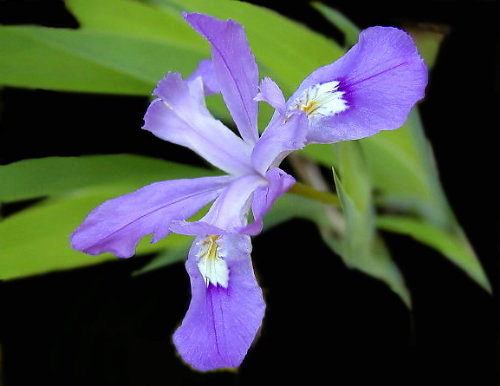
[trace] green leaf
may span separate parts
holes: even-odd
[[[69,237],[89,211],[105,200],[117,196],[122,189],[100,187],[93,190],[87,190],[64,200],[57,201],[50,200],[42,204],[27,209],[0,222],[0,279],[12,279],[90,265],[117,259],[108,253],[98,256],[90,256],[72,249],[69,244]],[[188,236],[172,235],[155,244],[149,244],[144,240],[140,244],[137,250],[137,254],[151,253],[167,248],[187,244]]]
[[[213,170],[205,169],[143,156],[121,154],[123,155],[103,155],[76,157],[53,157],[24,160],[0,167],[0,202],[9,202],[54,195],[69,194],[76,190],[105,185],[123,186],[123,193],[134,190],[151,183],[162,180],[182,178],[193,178],[215,174]]]
[[[374,213],[372,198],[372,188],[365,161],[358,143],[351,141],[338,144],[338,162],[342,179],[334,172],[335,185],[340,199],[345,219],[345,230],[338,242],[332,239],[328,242],[335,250],[339,252],[345,263],[350,267],[355,268],[386,283],[403,301],[407,306],[411,307],[411,300],[403,278],[397,266],[391,258],[381,239],[377,237],[375,232]]]
[[[208,55],[208,51],[206,46],[195,31],[183,19],[180,12],[173,10],[162,10],[140,2],[131,0],[67,0],[66,5],[68,10],[72,12],[79,22],[82,29],[88,29],[114,33],[123,36],[141,37],[147,40],[158,41],[162,43],[167,42],[185,49],[196,51],[201,54]]]
[[[24,26],[0,26],[0,33],[2,61],[0,61],[0,84],[19,87],[34,87],[55,90],[140,95],[149,95],[157,82],[169,70],[190,73],[204,55],[163,41],[148,39],[138,36],[121,36],[114,33],[91,30],[71,30]]]
[[[406,217],[385,215],[377,217],[377,223],[381,230],[403,234],[410,236],[416,240],[437,250],[459,267],[486,290],[491,293],[491,287],[487,278],[476,256],[467,241],[462,234],[455,235],[445,231],[433,225],[419,219]]]
[[[428,68],[431,69],[434,67],[439,51],[442,42],[448,32],[446,27],[433,24],[420,23],[415,26],[411,25],[405,28],[412,36],[418,48],[420,54],[423,58]]]
[[[408,121],[402,128],[392,131],[385,131],[360,141],[367,160],[373,181],[380,194],[377,198],[379,204],[394,209],[394,208],[416,214],[444,230],[456,225],[440,184],[436,167],[431,149],[425,137],[418,112],[414,109],[410,114]]]
[[[347,49],[357,43],[360,30],[353,22],[344,15],[335,9],[329,7],[319,2],[312,2],[310,5],[323,15],[323,17],[340,30],[344,34],[345,42],[344,44]]]

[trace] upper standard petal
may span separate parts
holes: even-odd
[[[292,112],[287,118],[278,113],[275,114],[252,151],[251,158],[252,164],[256,171],[264,175],[268,169],[279,166],[282,160],[290,153],[304,147],[308,130],[308,120],[306,114],[300,111]]]
[[[191,222],[183,221],[176,221],[172,223],[171,229],[177,233],[189,235],[199,235],[214,234],[219,235],[239,232],[242,227],[246,225],[247,219],[247,214],[251,206],[251,203],[254,192],[261,187],[269,184],[265,177],[258,174],[250,174],[233,179],[230,183],[226,185],[210,208],[206,215],[198,221]]]
[[[190,148],[215,166],[233,175],[247,174],[251,172],[250,157],[251,147],[229,129],[211,115],[203,102],[204,93],[202,80],[198,77],[189,82],[183,80],[179,73],[170,73],[160,81],[154,92],[158,97],[150,105],[146,113],[144,128],[160,138]]]
[[[224,100],[230,112],[243,139],[247,142],[252,144],[256,142],[258,138],[257,122],[258,110],[258,105],[254,98],[258,92],[258,67],[248,44],[243,27],[232,20],[222,21],[207,15],[192,13],[183,15],[195,30],[208,40],[212,48],[212,58],[213,68]]]

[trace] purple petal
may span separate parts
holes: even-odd
[[[405,121],[410,110],[417,101],[423,98],[427,79],[427,70],[411,37],[403,31],[392,27],[370,27],[360,34],[359,42],[348,51],[342,58],[331,64],[320,68],[307,77],[289,100],[289,107],[312,87],[330,82],[338,82],[338,95],[348,107],[336,106],[339,112],[316,119],[311,119],[311,127],[308,137],[308,142],[330,143],[361,138],[374,134],[381,130],[391,130],[400,127]]]
[[[223,97],[241,135],[245,141],[252,144],[258,140],[257,122],[258,106],[254,99],[258,91],[258,67],[248,44],[243,27],[232,20],[222,21],[206,15],[193,13],[183,15],[195,30],[208,40],[212,48],[212,59],[214,68]]]
[[[221,177],[210,177],[175,180],[153,183],[133,192],[107,201],[94,209],[74,232],[71,238],[71,244],[73,248],[92,255],[110,252],[119,257],[131,257],[135,252],[136,245],[141,238],[149,234],[153,234],[152,243],[169,235],[169,226],[171,221],[189,218],[205,205],[216,198],[219,193],[230,181],[231,177],[223,176]]]
[[[192,81],[198,77],[202,77],[204,88],[204,93],[206,96],[216,94],[220,92],[220,86],[214,70],[212,60],[205,59],[201,60],[197,68],[193,73],[187,80]]]
[[[251,156],[252,164],[257,171],[263,174],[270,168],[278,166],[285,157],[291,152],[302,148],[305,144],[306,137],[308,132],[308,120],[306,114],[299,111],[292,113],[285,121],[281,115],[275,115],[257,143],[254,148]]]
[[[226,186],[215,201],[206,215],[198,221],[192,222],[179,221],[172,224],[171,229],[180,234],[195,235],[218,234],[218,235],[230,232],[235,232],[242,227],[246,225],[246,220],[247,214],[250,208],[252,195],[259,188],[263,186],[267,186],[269,182],[262,176],[254,174],[238,177]]]
[[[250,254],[251,250],[250,237],[242,235],[224,235],[216,239],[217,246],[215,251],[218,255],[220,265],[226,265],[228,270],[227,282],[215,285],[202,275],[199,267],[200,259],[206,258],[206,250],[202,249],[210,238],[197,237],[190,251],[186,266],[191,282],[191,303],[182,323],[173,336],[174,343],[183,360],[198,370],[205,371],[223,368],[234,368],[239,366],[246,355],[261,325],[265,310],[265,303],[253,271]]]
[[[184,81],[178,73],[170,73],[160,81],[154,92],[159,98],[153,101],[146,112],[144,129],[163,139],[189,148],[220,169],[235,175],[246,174],[252,171],[249,160],[251,150],[250,146],[219,121],[211,116],[203,102],[203,85],[199,77],[190,82]]]
[[[283,117],[285,114],[286,104],[285,99],[281,90],[277,84],[271,79],[267,77],[262,79],[259,88],[259,92],[254,99],[257,101],[263,101],[267,103],[279,112]]]
[[[272,168],[266,174],[266,179],[270,182],[268,186],[259,187],[254,193],[253,197],[252,208],[254,222],[241,229],[240,232],[252,235],[255,235],[261,232],[263,227],[263,217],[271,208],[275,201],[295,184],[296,180],[290,175],[278,168]]]

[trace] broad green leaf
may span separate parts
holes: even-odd
[[[118,185],[123,187],[125,193],[157,181],[182,178],[193,178],[215,174],[213,170],[205,169],[143,156],[123,154],[119,155],[101,155],[77,157],[53,157],[24,160],[0,167],[0,202],[9,202],[46,196],[66,194],[79,189],[105,185]]]
[[[204,55],[209,55],[206,45],[201,41],[196,33],[183,19],[181,13],[175,10],[165,10],[161,11],[157,8],[134,0],[68,0],[65,5],[75,16],[80,24],[81,28],[115,33],[122,36],[130,36],[139,37],[149,40],[156,40],[179,46],[185,49],[196,51]]]
[[[92,190],[85,190],[64,200],[50,200],[43,204],[34,206],[6,219],[0,223],[0,279],[12,279],[90,265],[117,259],[108,253],[98,256],[90,256],[74,250],[69,246],[69,237],[74,230],[85,217],[91,209],[104,201],[121,193],[122,189],[100,187]],[[172,235],[154,244],[148,244],[146,239],[142,241],[137,250],[137,254],[150,253],[167,248],[185,244],[189,238],[185,236]]]
[[[72,30],[25,26],[0,26],[0,35],[2,60],[0,62],[0,84],[19,87],[32,87],[64,91],[95,92],[140,95],[149,95],[157,82],[168,71],[179,71],[189,74],[204,55],[163,41],[148,39],[138,36],[121,36],[114,33],[91,30]]]
[[[174,5],[179,11],[202,12],[221,19],[231,18],[244,26],[249,42],[258,62],[263,65],[268,72],[261,70],[261,74],[270,75],[283,89],[287,93],[293,92],[307,75],[321,65],[328,64],[342,55],[343,51],[335,42],[273,11],[247,3],[228,0],[149,0],[150,3],[162,5],[163,9],[171,10]]]
[[[344,44],[347,49],[357,43],[360,30],[355,24],[344,15],[335,9],[329,7],[325,5],[320,2],[312,2],[311,5],[314,8],[324,16],[329,22],[335,26],[344,34],[345,42]]]
[[[491,287],[477,258],[467,242],[462,235],[453,235],[429,223],[419,219],[406,217],[385,215],[377,217],[377,223],[380,229],[387,231],[408,235],[418,241],[435,249],[441,253],[463,270],[486,290],[491,292]]]
[[[334,172],[335,185],[339,196],[345,219],[345,230],[337,244],[333,239],[329,242],[340,254],[346,264],[350,267],[355,268],[386,283],[403,301],[407,306],[411,307],[411,300],[403,278],[397,266],[391,258],[381,239],[377,238],[375,233],[374,212],[372,197],[372,187],[368,170],[358,142],[349,141],[337,145],[338,151],[338,162],[341,178]]]

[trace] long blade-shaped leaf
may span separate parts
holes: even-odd
[[[167,179],[192,178],[214,174],[211,170],[186,165],[142,156],[122,154],[123,155],[100,155],[80,157],[53,157],[24,160],[7,165],[0,166],[0,202],[6,203],[15,201],[55,195],[69,194],[75,190],[91,188],[96,186],[109,185],[123,186],[126,193],[150,183]]]
[[[2,59],[0,63],[0,84],[19,87],[34,87],[55,90],[141,95],[149,95],[157,81],[169,70],[190,73],[204,55],[169,43],[168,41],[150,40],[141,37],[121,36],[113,33],[90,30],[71,30],[24,26],[0,26],[0,35]]]
[[[109,254],[105,254],[98,256],[90,256],[70,248],[69,237],[89,211],[102,202],[117,195],[118,191],[112,187],[84,191],[62,201],[51,201],[25,210],[0,222],[0,279],[12,279],[66,269],[76,268],[116,259],[117,258]],[[177,235],[172,235],[155,244],[148,244],[146,239],[140,244],[137,250],[138,254],[155,252],[160,250],[187,242],[188,237]]]
[[[341,180],[334,171],[335,186],[340,199],[346,224],[346,228],[337,247],[345,263],[349,266],[357,269],[386,283],[395,293],[399,295],[407,306],[411,305],[410,297],[402,276],[397,266],[391,258],[381,239],[377,238],[375,233],[374,212],[372,197],[372,188],[366,165],[358,143],[354,142],[346,142],[338,145],[339,153],[339,158],[338,162],[342,178]]]

